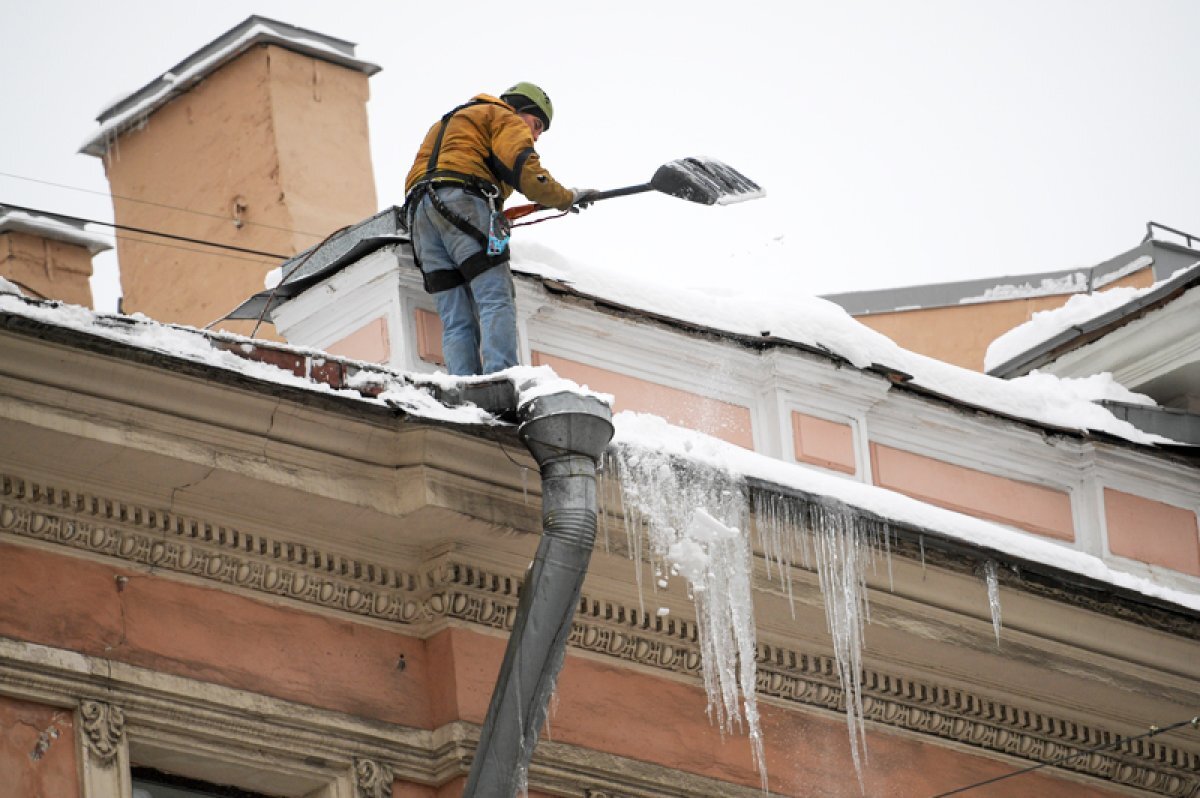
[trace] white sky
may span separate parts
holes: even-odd
[[[402,181],[422,135],[436,117],[478,91],[498,92],[519,79],[540,83],[556,102],[556,123],[538,146],[545,165],[567,185],[608,188],[647,181],[659,163],[690,155],[717,156],[765,186],[768,198],[714,209],[659,195],[612,200],[575,216],[520,231],[518,240],[541,240],[569,257],[636,274],[702,286],[749,280],[768,291],[781,281],[822,293],[1090,266],[1137,244],[1149,219],[1200,234],[1200,156],[1195,78],[1200,72],[1200,3],[1189,0],[864,0],[716,3],[709,0],[587,3],[399,2],[272,0],[186,4],[125,0],[102,4],[63,0],[0,0],[0,108],[0,171],[105,192],[101,162],[76,152],[105,103],[150,81],[254,12],[359,43],[358,55],[385,68],[371,80],[370,120],[380,206],[402,202]],[[0,201],[111,220],[108,198],[0,176]]]

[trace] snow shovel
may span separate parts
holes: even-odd
[[[731,167],[715,159],[703,157],[688,157],[661,165],[648,183],[602,191],[588,198],[590,202],[654,191],[701,204],[730,204],[765,196],[765,190]],[[537,204],[527,204],[507,209],[504,214],[512,221],[546,208]]]

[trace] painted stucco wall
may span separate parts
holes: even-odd
[[[373,626],[124,569],[20,546],[0,544],[0,629],[0,636],[56,646],[139,665],[152,671],[185,676],[388,723],[433,730],[457,720],[482,724],[506,642],[505,636],[451,627],[420,641]],[[755,788],[759,784],[746,740],[739,735],[723,738],[709,723],[700,684],[664,678],[571,652],[559,679],[547,739]],[[780,795],[825,795],[833,798],[859,796],[843,718],[837,713],[796,712],[767,703],[762,709],[772,790]],[[872,730],[868,735],[871,764],[864,772],[867,795],[924,798],[942,789],[1010,772],[1006,762],[929,744],[911,737]],[[40,783],[72,788],[71,713],[0,698],[0,718],[13,718],[0,751],[0,764],[28,756],[40,731],[55,725],[62,737],[48,748],[45,772],[21,763],[20,773],[39,773]],[[1103,798],[1117,793],[1036,773],[990,789],[996,798],[1054,795],[1063,798]],[[453,782],[440,788],[402,783],[392,798],[454,795]],[[22,798],[41,798],[36,790],[13,793]],[[46,791],[46,797],[75,794]]]
[[[80,794],[79,788],[74,715],[72,710],[19,700],[0,694],[0,795],[15,798],[73,798]]]

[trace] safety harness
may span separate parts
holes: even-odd
[[[449,222],[479,243],[482,249],[457,265],[456,269],[436,270],[429,273],[421,268],[425,289],[429,293],[436,293],[464,285],[489,269],[507,262],[510,254],[507,246],[510,234],[509,223],[500,208],[500,189],[495,185],[477,176],[437,168],[442,143],[451,118],[469,106],[489,103],[485,100],[473,100],[453,109],[444,115],[429,158],[426,174],[413,187],[406,198],[405,212],[411,228],[413,215],[422,198],[429,197],[432,207]],[[489,228],[486,232],[479,229],[467,219],[451,210],[438,196],[438,188],[453,187],[482,198],[488,203],[490,210]],[[508,173],[490,153],[487,162],[494,173]],[[520,157],[516,166],[515,174],[519,175],[525,157]],[[416,266],[421,267],[414,239],[413,247]]]

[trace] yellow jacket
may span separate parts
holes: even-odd
[[[540,163],[531,132],[512,106],[490,95],[480,94],[450,117],[438,153],[436,170],[477,177],[498,187],[504,199],[515,189],[531,200],[545,206],[565,210],[571,206],[572,192],[556,181]],[[406,180],[405,193],[431,171],[429,161],[443,123],[439,119],[427,133]]]

